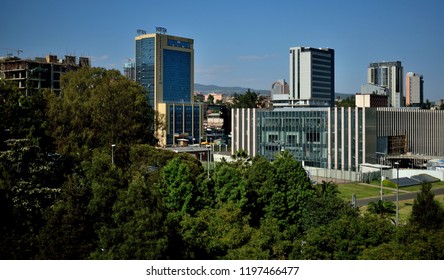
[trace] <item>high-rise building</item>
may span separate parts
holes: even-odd
[[[274,82],[271,87],[271,97],[273,102],[273,106],[276,107],[288,107],[290,98],[289,91],[289,87],[288,83],[284,80],[279,80],[275,82]]]
[[[363,180],[360,166],[365,163],[398,162],[403,166],[423,168],[426,161],[433,159],[442,159],[444,155],[444,146],[442,142],[444,135],[444,110],[424,110],[405,108],[322,107],[324,108],[276,108],[272,110],[268,109],[246,108],[235,108],[231,109],[232,141],[232,152],[243,149],[251,157],[259,155],[273,161],[276,154],[284,150],[292,154],[294,158],[303,163],[307,171],[316,176],[352,180]]]
[[[375,85],[384,87],[387,89],[386,91],[389,98],[389,106],[394,107],[404,107],[403,86],[403,68],[400,61],[393,62],[381,62],[371,63],[368,69],[368,83]]]
[[[423,103],[423,76],[412,72],[408,72],[406,75],[406,106],[416,106],[420,107]]]
[[[124,76],[125,76],[131,80],[135,80],[135,67],[134,63],[129,61],[130,62],[125,63],[124,66]]]
[[[306,106],[334,106],[335,84],[334,55],[334,50],[327,48],[294,47],[290,49],[290,93],[288,105],[291,107]]]
[[[195,104],[193,99],[194,85],[194,58],[193,39],[185,38],[166,34],[166,29],[158,27],[155,34],[147,34],[143,30],[135,39],[135,80],[146,89],[150,106],[158,113],[159,119],[163,124],[159,127],[154,128],[160,146],[175,145],[180,140],[186,139],[194,142],[201,137],[203,130],[203,105]]]
[[[166,34],[164,29],[157,28],[158,33],[148,34],[141,34],[135,38],[135,75],[136,81],[142,85],[147,90],[149,102],[152,107],[157,111],[157,104],[164,102],[192,102],[194,87],[194,58],[193,39],[174,36]]]
[[[86,57],[80,57],[77,64],[75,56],[66,55],[63,59],[58,59],[56,55],[48,55],[45,57],[38,57],[34,59],[22,59],[18,57],[12,57],[12,56],[0,58],[0,79],[10,80],[16,84],[18,88],[27,94],[30,91],[38,89],[50,89],[58,93],[61,89],[60,80],[63,73],[76,70],[82,67],[90,67],[90,58]]]
[[[272,95],[277,94],[289,94],[289,86],[285,79],[281,79],[283,80],[279,80],[273,83],[271,87],[271,93]]]

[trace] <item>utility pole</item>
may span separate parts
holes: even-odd
[[[399,162],[395,162],[395,165],[397,169],[397,181],[396,198],[396,218],[395,223],[397,227],[399,224]]]

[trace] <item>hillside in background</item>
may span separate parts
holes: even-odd
[[[244,93],[248,90],[248,88],[238,87],[227,87],[212,85],[207,85],[197,84],[198,83],[194,84],[194,91],[204,93],[214,93],[212,92],[227,94],[227,95],[231,95],[235,93],[239,94],[243,94]],[[264,90],[250,89],[250,91],[258,93],[264,95],[270,95],[270,90]]]
[[[194,91],[204,93],[204,94],[209,93],[221,93],[229,95],[235,94],[233,93],[241,94],[245,93],[248,89],[249,88],[237,87],[226,87],[214,85],[207,85],[197,84],[198,83],[194,84]],[[262,95],[270,96],[271,93],[270,90],[264,90],[250,89],[250,91],[258,93]],[[355,95],[353,94],[339,93],[335,93],[335,96],[338,97],[338,95],[341,99],[345,99],[349,97]]]

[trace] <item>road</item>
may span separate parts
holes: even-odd
[[[372,201],[376,202],[380,199],[379,195],[378,197],[367,198],[363,199],[357,199],[356,202],[356,206],[359,207],[363,206],[368,205],[368,203]],[[417,192],[401,193],[400,191],[399,196],[399,201],[403,200],[414,199],[416,198],[419,191]],[[383,196],[383,199],[389,201],[396,202],[396,194],[394,195],[393,194],[389,195]],[[432,189],[432,193],[436,195],[440,194],[444,194],[444,188],[439,188],[437,189]]]

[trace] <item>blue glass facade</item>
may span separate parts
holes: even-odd
[[[179,40],[168,39],[168,46],[178,47],[182,48],[186,48],[190,49],[191,48],[191,44],[188,42],[186,42]]]
[[[183,52],[174,50],[164,49],[163,52],[163,102],[190,102],[191,85],[191,54],[188,52]]]
[[[258,111],[257,115],[258,147],[258,154],[262,155],[270,160],[274,159],[275,154],[282,150],[286,150],[292,153],[297,160],[304,161],[307,165],[326,168],[327,166],[327,134],[328,136],[327,110],[304,111],[286,110],[276,111]]]
[[[192,104],[192,98],[194,79],[194,63],[193,40],[169,35],[156,33],[136,37],[135,44],[135,67],[136,81],[146,89],[149,103],[161,116],[165,117],[165,131],[156,131],[159,142],[163,145],[169,145],[174,144],[175,137],[179,135],[183,138],[189,137],[194,138],[200,137],[202,123],[201,116],[202,108],[197,107]]]
[[[155,38],[145,38],[140,40],[136,40],[136,50],[135,57],[136,61],[135,65],[136,69],[136,81],[140,84],[146,89],[148,94],[148,98],[150,106],[154,107],[154,92],[155,88],[154,84],[155,62]]]
[[[276,154],[283,150],[289,151],[297,160],[302,161],[307,166],[329,170],[337,170],[355,172],[359,171],[359,165],[367,160],[363,158],[367,151],[374,155],[375,151],[366,145],[375,145],[377,139],[373,140],[371,135],[367,136],[369,142],[366,144],[366,128],[373,125],[364,117],[362,108],[339,108],[320,107],[316,108],[281,108],[272,110],[262,109],[232,109],[232,142],[234,151],[241,149],[246,150],[250,156],[260,155],[274,161]],[[375,131],[369,128],[368,132],[376,136]]]
[[[194,138],[199,139],[201,132],[201,116],[203,112],[202,106],[198,106],[191,104],[168,104],[168,112],[169,120],[168,122],[167,145],[177,144],[173,142],[175,141],[174,137],[187,138],[192,143]]]

